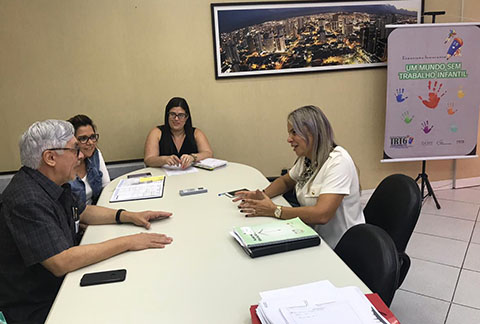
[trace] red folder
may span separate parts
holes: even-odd
[[[364,294],[367,298],[381,315],[391,324],[401,324],[395,316],[383,301],[380,296],[376,293],[371,293],[373,294]]]
[[[250,312],[251,316],[252,324],[262,324],[257,314],[256,315],[256,310],[258,306],[259,305],[253,305],[251,306],[250,307]]]
[[[367,298],[382,316],[391,324],[401,324],[398,320],[388,307],[386,305],[377,293],[370,294],[364,294]],[[256,309],[259,305],[253,305],[249,307],[251,316],[252,324],[261,324],[261,321],[256,313]]]

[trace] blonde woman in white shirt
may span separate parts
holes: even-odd
[[[365,223],[362,208],[360,202],[360,189],[358,176],[354,162],[346,150],[335,144],[333,130],[328,120],[322,111],[317,106],[304,106],[290,113],[287,120],[288,142],[298,157],[294,165],[288,173],[278,178],[263,190],[238,192],[234,201],[242,200],[238,207],[247,217],[268,216],[283,219],[300,218],[306,223],[311,225],[333,249],[347,229],[357,224]],[[294,188],[301,207],[283,207],[275,205],[270,198],[282,194]]]

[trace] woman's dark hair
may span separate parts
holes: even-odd
[[[165,113],[164,124],[166,128],[170,131],[169,118],[169,113],[172,108],[179,107],[183,109],[188,116],[187,120],[186,120],[184,128],[186,132],[193,132],[192,119],[187,101],[183,98],[179,97],[174,97],[168,102],[165,109]]]
[[[96,133],[96,127],[93,123],[93,122],[88,116],[84,115],[77,115],[73,117],[72,117],[66,121],[70,122],[74,127],[75,131],[75,134],[79,127],[85,126],[90,126],[92,127],[94,132]]]

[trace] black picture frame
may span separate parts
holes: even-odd
[[[386,66],[386,56],[387,33],[385,24],[420,23],[423,7],[422,0],[359,1],[321,0],[319,1],[256,2],[232,3],[212,3],[211,7],[214,50],[215,74],[216,79],[296,73],[328,71],[346,69],[381,67]]]

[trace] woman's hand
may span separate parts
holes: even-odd
[[[254,199],[258,200],[263,199],[263,192],[259,190],[254,191],[250,191],[244,190],[246,191],[237,191],[235,194],[235,198],[231,201],[235,202],[245,199]]]
[[[253,191],[244,191],[245,198],[235,198],[234,201],[242,200],[238,207],[242,213],[247,214],[244,216],[248,217],[265,216],[274,217],[274,213],[276,209],[276,206],[270,198],[263,192],[259,190]],[[236,193],[240,196],[242,192]]]
[[[167,157],[165,165],[166,164],[170,166],[174,166],[181,165],[182,162],[181,161],[176,155],[171,155]]]
[[[181,168],[184,169],[188,168],[194,161],[194,157],[191,155],[189,154],[185,154],[181,156],[180,160]]]

